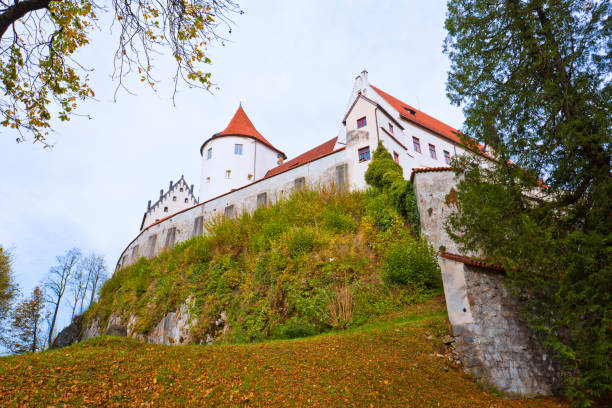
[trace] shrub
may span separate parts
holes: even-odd
[[[399,179],[403,179],[403,174],[401,166],[395,162],[389,152],[385,148],[381,141],[379,141],[377,148],[373,155],[373,158],[365,174],[365,181],[372,186],[381,189],[388,187],[392,182]]]
[[[323,226],[327,229],[337,233],[346,232],[354,232],[357,228],[355,221],[351,214],[344,213],[341,208],[328,206],[323,209],[323,211],[321,215]]]
[[[424,288],[433,288],[440,287],[441,283],[441,276],[435,250],[422,239],[416,239],[411,241],[401,241],[390,246],[386,252],[383,266],[382,279],[388,285],[398,284],[403,285],[412,285]]]
[[[315,244],[315,234],[311,229],[307,228],[294,228],[291,232],[288,237],[288,242],[287,242],[289,253],[292,257],[295,257],[310,251],[312,250]]]

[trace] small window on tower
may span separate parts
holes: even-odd
[[[363,117],[357,120],[357,127],[360,128],[365,127],[367,124],[366,117]]]
[[[188,197],[187,199],[186,197],[184,200],[184,203],[188,203],[189,201]]]
[[[164,207],[164,212],[168,213],[166,212],[168,212],[168,207]]]
[[[231,177],[231,170],[226,170],[225,174],[225,178],[228,179],[232,178]]]
[[[211,179],[210,177],[206,177],[206,183],[210,183]]]
[[[243,145],[241,144],[235,144],[234,154],[235,153],[237,155],[242,155],[243,153]]]
[[[390,123],[389,124],[389,132],[392,133],[393,133],[394,129],[393,125]]]
[[[248,180],[252,180],[253,178],[253,174],[248,174]]]
[[[212,157],[212,148],[209,148],[207,151],[207,159],[211,159]]]
[[[175,201],[177,200],[177,197],[175,196],[174,195],[172,200]]]
[[[398,153],[394,151],[393,153],[393,157],[395,162],[399,163],[399,155]]]
[[[184,190],[181,186],[180,191],[181,192],[185,191]]]
[[[451,156],[449,152],[448,151],[444,151],[444,156],[446,164],[450,165],[451,163]]]
[[[370,160],[370,150],[369,146],[367,146],[358,150],[358,154],[359,162],[362,162]]]

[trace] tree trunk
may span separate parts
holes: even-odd
[[[60,300],[62,298],[58,298],[58,299],[55,305],[55,308],[50,328],[48,339],[48,343],[49,347],[52,345],[53,333],[59,306]]]
[[[35,319],[34,321],[34,325],[33,340],[32,345],[31,352],[36,352],[37,338],[37,329],[38,319]]]
[[[17,2],[13,5],[8,7],[0,16],[0,39],[2,38],[9,27],[18,20],[27,14],[33,11],[47,8],[51,0],[27,0],[25,1]]]

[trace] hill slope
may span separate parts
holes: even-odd
[[[440,338],[449,331],[443,300],[439,298],[423,306],[413,307],[411,314],[404,315],[401,321],[296,340],[285,340],[246,345],[176,346],[150,345],[126,338],[100,337],[68,348],[36,354],[0,358],[0,406],[66,406],[71,407],[94,406],[318,406],[322,407],[351,406],[452,407],[565,407],[563,403],[553,399],[505,400],[494,393],[485,392],[458,368],[436,354],[445,352],[445,347]]]

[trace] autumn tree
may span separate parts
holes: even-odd
[[[47,291],[48,301],[52,307],[51,319],[49,324],[48,343],[51,347],[55,326],[61,302],[68,287],[72,274],[78,266],[82,256],[81,251],[78,247],[67,251],[65,255],[57,257],[57,265],[51,268],[45,281],[44,286]]]
[[[475,155],[456,160],[453,166],[464,175],[458,186],[459,212],[450,218],[449,233],[464,249],[477,251],[505,267],[511,287],[522,301],[523,314],[531,327],[541,334],[544,343],[564,365],[565,393],[578,405],[586,406],[612,392],[611,376],[612,334],[612,205],[612,72],[612,5],[609,1],[571,0],[449,0],[446,24],[448,35],[444,46],[451,60],[447,89],[451,102],[464,107],[465,119],[463,134],[490,148],[496,160],[485,165]],[[463,135],[466,144],[476,150],[479,146]]]
[[[8,317],[12,301],[17,293],[17,288],[13,279],[11,267],[11,258],[9,253],[0,246],[0,345],[5,345],[7,340],[5,335],[7,331],[5,327],[7,317]]]
[[[11,313],[11,335],[9,341],[9,349],[13,352],[19,354],[30,352],[35,352],[43,348],[44,344],[44,340],[42,337],[42,326],[43,318],[42,313],[45,307],[45,301],[44,294],[40,287],[36,286],[33,291],[30,298],[22,300]]]
[[[99,288],[108,278],[107,269],[103,255],[96,254],[92,252],[84,261],[84,265],[83,267],[86,272],[87,276],[88,288],[90,295],[88,307],[92,304]],[[81,310],[83,310],[83,303],[81,303]]]
[[[211,62],[207,55],[207,48],[213,41],[223,39],[218,35],[220,23],[230,27],[229,15],[240,10],[232,0],[181,0],[166,2],[154,0],[130,1],[111,0],[110,6],[100,5],[94,0],[15,0],[0,2],[0,86],[2,93],[0,100],[0,124],[18,131],[17,142],[25,140],[27,135],[46,146],[46,139],[54,120],[68,121],[78,113],[78,106],[81,101],[93,98],[95,94],[91,88],[87,61],[82,61],[78,54],[78,50],[90,42],[92,32],[99,24],[98,15],[110,10],[112,17],[111,28],[118,28],[118,42],[116,51],[113,77],[117,82],[117,89],[124,88],[124,79],[131,74],[153,87],[158,81],[154,78],[153,61],[166,55],[173,59],[175,68],[172,77],[175,89],[180,82],[207,89],[211,86],[210,73],[205,72],[203,66]]]

